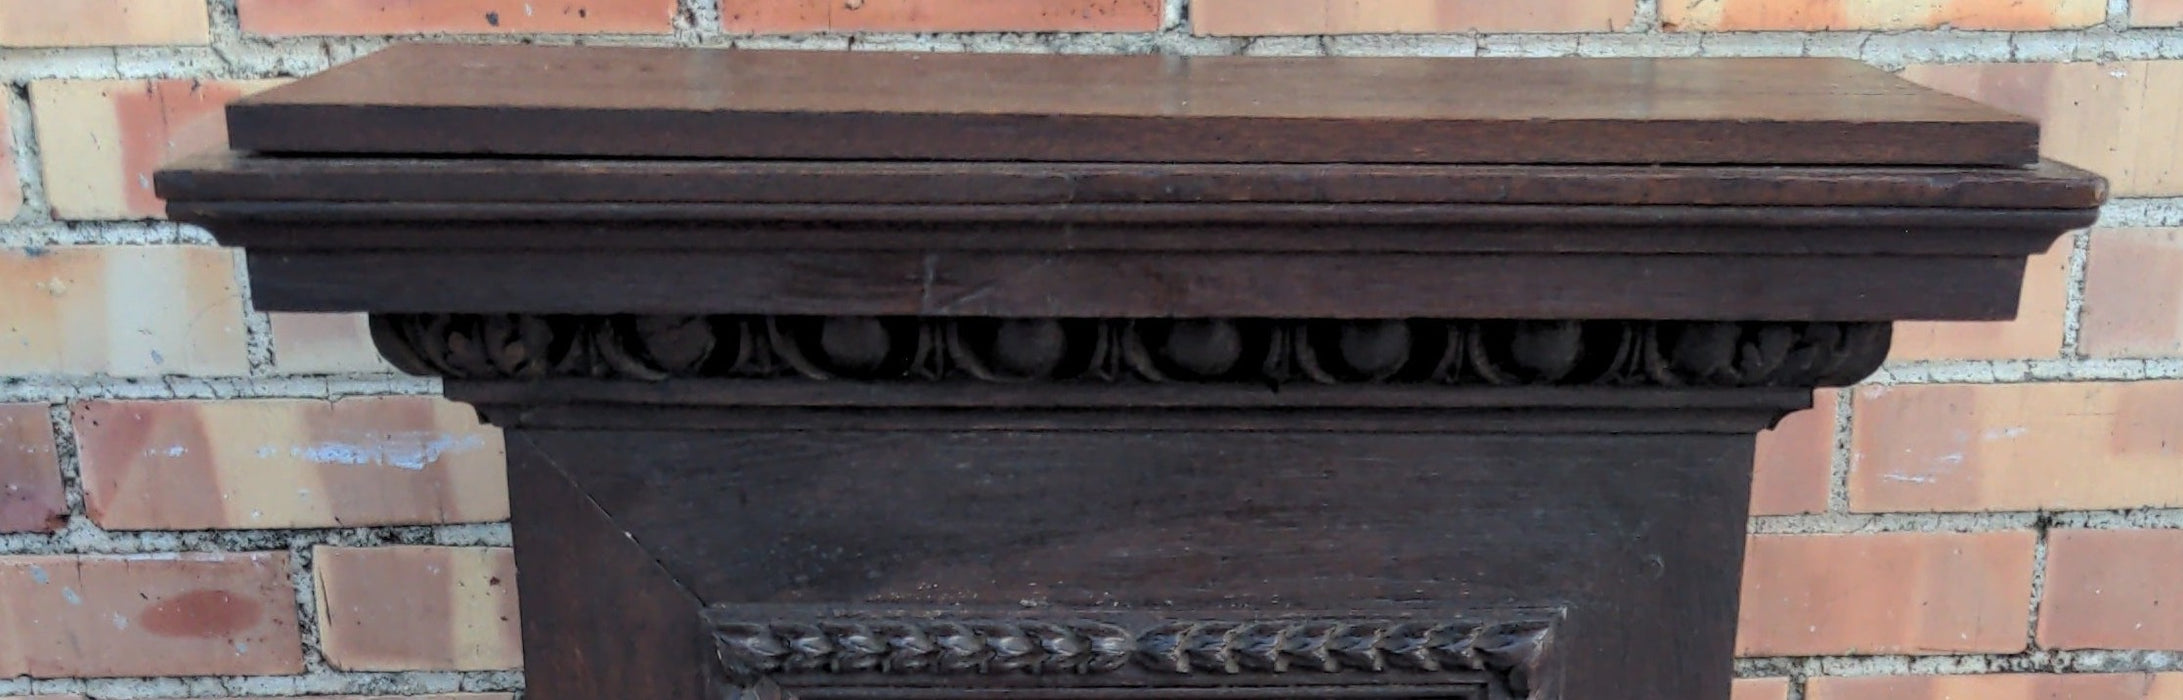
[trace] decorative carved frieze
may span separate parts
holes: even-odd
[[[588,377],[656,381],[679,377],[843,379],[886,381],[1092,382],[1385,383],[1509,386],[1524,385],[1661,386],[1839,386],[1853,383],[1876,369],[1886,356],[1891,325],[1884,323],[1638,321],[1174,319],[1049,319],[739,316],[390,314],[373,316],[373,334],[383,354],[407,372],[461,379]]]
[[[1102,675],[1134,671],[1154,675],[1195,674],[1234,677],[1298,674],[1413,674],[1423,682],[1469,681],[1526,698],[1550,639],[1551,625],[1543,620],[1489,623],[1477,622],[1362,619],[1174,620],[1137,628],[1090,620],[1071,621],[910,619],[900,620],[821,619],[803,622],[754,622],[727,620],[715,612],[711,621],[721,672],[733,686],[750,687],[794,684],[793,677],[823,674],[879,674],[886,676]]]

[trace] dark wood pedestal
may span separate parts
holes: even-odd
[[[659,697],[699,697],[691,660],[726,653],[737,665],[788,671],[791,665],[912,666],[894,673],[782,675],[800,697],[853,697],[1112,696],[1123,687],[1154,697],[1622,697],[1618,688],[1651,688],[1660,697],[1712,697],[1727,687],[1753,432],[1807,398],[1801,390],[1709,395],[1705,392],[1513,390],[1422,409],[1411,391],[1290,402],[1290,410],[1073,411],[1061,416],[973,409],[935,418],[873,412],[814,422],[733,405],[732,390],[705,391],[673,421],[644,406],[593,406],[508,421],[520,509],[535,520],[518,533],[523,572],[562,571],[547,597],[591,602],[525,619],[531,672],[558,679],[588,678],[621,662],[688,685]],[[633,686],[603,681],[561,697],[603,697]],[[805,661],[775,636],[824,639]],[[700,600],[720,646],[698,642]],[[630,626],[625,610],[653,611],[658,627]],[[602,532],[580,545],[561,530]]]
[[[405,371],[447,378],[446,391],[507,431],[529,690],[532,700],[1096,698],[1727,699],[1754,435],[1825,387],[1852,384],[1882,363],[1892,320],[2009,318],[2026,258],[2092,218],[2104,192],[2097,177],[2037,159],[2035,126],[1846,62],[1788,60],[1474,60],[872,55],[514,47],[399,47],[231,107],[236,148],[160,173],[171,213],[245,249],[260,309],[370,312],[380,350]]]

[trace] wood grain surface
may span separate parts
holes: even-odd
[[[1921,87],[1846,59],[1326,58],[1008,55],[418,44],[392,47],[341,67],[236,103],[229,111],[231,141],[237,149],[276,152],[535,155],[707,158],[1250,162],[2023,165],[2036,161],[2037,125],[2032,120]]]

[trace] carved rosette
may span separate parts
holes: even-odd
[[[380,350],[397,366],[414,374],[473,380],[581,377],[652,381],[676,378],[797,378],[810,380],[1048,382],[1380,383],[1501,386],[1548,385],[1706,387],[1843,386],[1873,372],[1886,357],[1890,330],[1888,323],[1467,320],[1093,319],[730,316],[402,314],[373,316],[372,331]]]
[[[909,621],[713,622],[714,640],[722,672],[731,683],[742,686],[761,684],[776,676],[876,673],[890,676],[927,675],[1064,674],[1090,676],[1133,670],[1154,674],[1206,674],[1224,676],[1299,674],[1482,674],[1485,680],[1522,698],[1532,691],[1531,677],[1550,640],[1550,625],[1542,621],[1490,623],[1363,620],[1171,621],[1135,630],[1100,621]]]

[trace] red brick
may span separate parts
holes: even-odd
[[[361,314],[316,313],[269,313],[274,365],[278,373],[291,374],[392,373],[398,372],[380,356],[370,338],[367,317]]]
[[[1660,3],[1662,26],[1670,31],[1827,30],[1896,30],[1949,28],[1977,30],[2030,30],[2089,27],[2105,21],[2105,0],[1713,0],[1709,2],[1676,1]]]
[[[0,110],[0,223],[11,221],[19,214],[24,195],[16,168],[14,157],[14,141],[8,122],[7,110]]]
[[[2081,349],[2089,355],[2110,357],[2125,356],[2141,357],[2183,355],[2183,228],[2111,229],[2094,231],[2088,255],[2080,339]]]
[[[2183,575],[2177,574],[2183,559],[2183,530],[2088,530],[2060,529],[2050,532],[2045,590],[2039,619],[2038,640],[2043,647],[2058,649],[2142,649],[2183,650]]]
[[[1194,0],[1190,6],[1192,30],[1202,35],[1284,35],[1390,33],[1619,31],[1631,23],[1636,4],[1630,0],[1378,0],[1370,3],[1347,0]]]
[[[248,372],[242,304],[236,278],[235,252],[208,246],[63,246],[0,250],[0,328],[0,373],[16,375],[86,375],[151,376],[168,375],[231,376]]]
[[[0,47],[46,47],[202,44],[210,43],[207,4],[201,0],[0,0]]]
[[[162,217],[165,203],[153,194],[150,175],[163,164],[181,156],[222,148],[227,143],[222,108],[235,98],[277,85],[280,81],[173,80],[38,81],[31,84],[31,101],[44,171],[43,180],[55,217],[66,219],[141,219]]]
[[[2183,0],[2131,0],[2131,25],[2143,27],[2161,27],[2183,25]]]
[[[1856,391],[1848,504],[1858,512],[2009,511],[2183,506],[2183,420],[2183,381],[1981,385],[1867,386]]]
[[[1742,656],[1783,656],[1881,654],[2010,653],[2025,648],[2035,536],[2028,531],[1975,533],[1892,533],[1845,535],[1762,535],[1751,538],[1746,560],[1737,648]]]
[[[1815,392],[1813,408],[1788,415],[1774,428],[1759,434],[1751,509],[1753,515],[1780,515],[1821,512],[1826,511],[1831,479],[1837,415],[1837,391],[1829,389]]]
[[[2038,359],[2059,357],[2064,334],[2070,262],[2076,235],[2061,236],[2049,250],[2028,260],[2015,320],[1995,322],[1903,322],[1895,325],[1890,362],[1956,359]]]
[[[673,0],[237,0],[241,24],[245,33],[270,36],[327,36],[354,35],[557,33],[664,34],[672,32],[672,21],[677,8]]]
[[[2025,63],[1912,65],[1902,75],[1918,82],[2039,119],[2043,125],[2041,150],[2046,156],[2106,175],[2115,197],[2183,196],[2183,60],[2103,63]]]
[[[1791,682],[1785,678],[1761,678],[1759,679],[1738,679],[1733,683],[1731,700],[1787,700]]]
[[[430,670],[488,670],[520,667],[521,657],[514,561],[509,549],[405,546],[369,548],[321,547],[315,550],[318,620],[322,648],[329,664],[343,670],[366,671]]]
[[[104,528],[127,530],[329,527],[495,521],[507,518],[503,444],[498,431],[480,424],[472,408],[433,397],[356,397],[342,400],[92,401],[73,405],[71,418],[78,438],[87,514]]]
[[[1160,0],[721,0],[724,28],[730,32],[770,34],[816,32],[890,31],[909,32],[1000,31],[1111,32],[1145,32],[1160,28],[1162,8]]]
[[[2009,674],[1995,675],[1833,677],[1811,678],[1807,684],[1806,700],[2183,700],[2183,674]]]
[[[304,671],[294,591],[290,584],[287,553],[160,554],[121,556],[0,556],[0,674],[48,678],[71,677],[252,675],[296,674]]]
[[[65,524],[67,509],[66,498],[57,460],[53,429],[46,404],[0,404],[0,490],[0,528],[0,532],[51,532]]]

